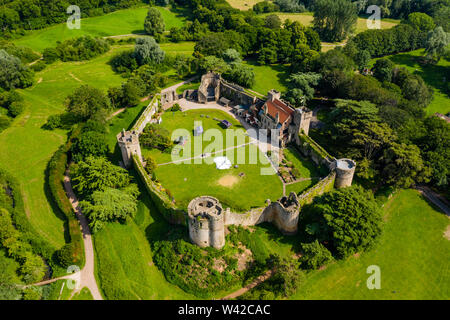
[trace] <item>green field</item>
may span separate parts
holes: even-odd
[[[65,23],[57,25],[40,30],[33,31],[26,35],[14,41],[18,45],[26,46],[40,52],[47,47],[54,47],[57,41],[63,41],[75,37],[87,35],[95,37],[103,37],[128,34],[137,34],[144,33],[143,27],[145,18],[148,10],[148,6],[145,7],[126,9],[114,12],[101,16],[81,19],[81,29],[69,29]],[[179,13],[175,13],[166,8],[157,7],[161,13],[165,22],[166,31],[173,27],[179,27],[184,24],[185,18]]]
[[[268,197],[273,201],[282,196],[282,183],[275,174],[267,175],[261,175],[260,168],[267,168],[270,172],[274,172],[261,152],[255,145],[240,146],[250,141],[239,122],[221,110],[191,110],[183,112],[166,112],[162,117],[162,126],[172,134],[176,129],[187,129],[186,133],[173,134],[171,139],[176,140],[180,135],[188,137],[186,144],[182,147],[175,145],[174,150],[181,149],[174,159],[171,154],[162,152],[156,149],[143,149],[143,156],[151,155],[159,165],[155,172],[162,185],[172,193],[178,204],[185,207],[194,197],[207,194],[218,198],[223,204],[237,210],[246,210],[252,207],[262,206]],[[217,140],[209,140],[203,135],[204,140],[201,147],[197,148],[196,139],[201,140],[202,137],[194,137],[192,131],[194,127],[194,121],[201,121],[205,133],[210,129],[217,129],[221,143],[212,149],[212,142]],[[238,168],[232,168],[225,170],[218,170],[213,160],[216,156],[227,156],[233,164],[238,164]],[[226,132],[231,133],[235,131],[223,129],[214,118],[225,119],[233,124],[232,129],[238,129],[235,140],[226,139]],[[191,163],[180,162],[168,164],[176,159],[187,159],[206,153],[216,152],[228,148],[232,148],[225,153],[219,152],[207,158],[188,161]],[[255,159],[254,164],[250,164],[250,158]],[[235,181],[230,186],[228,180]],[[241,172],[245,176],[238,176]]]
[[[306,280],[295,295],[291,299],[445,299],[450,299],[450,241],[444,237],[444,232],[450,225],[450,219],[442,213],[435,210],[416,190],[401,190],[387,202],[384,208],[384,231],[376,247],[370,251],[327,266],[324,270],[314,271],[309,273]],[[369,276],[365,271],[369,265],[376,265],[380,267],[381,273],[381,290],[369,290],[366,285],[366,281]]]
[[[113,53],[120,51],[124,48],[117,48],[104,55],[89,61],[65,63],[59,62],[51,65],[42,71],[36,74],[36,83],[31,87],[24,90],[16,90],[23,96],[26,107],[25,112],[15,119],[11,127],[0,133],[0,144],[2,148],[0,155],[0,165],[17,178],[21,186],[26,212],[33,226],[53,245],[58,248],[65,243],[64,237],[63,220],[57,217],[46,196],[45,181],[45,169],[50,158],[59,146],[66,141],[66,133],[62,130],[47,131],[41,128],[46,122],[49,115],[60,113],[64,111],[64,99],[82,84],[88,84],[104,90],[111,86],[116,86],[125,80],[113,72],[107,63]]]
[[[450,113],[450,97],[443,91],[443,87],[446,69],[450,68],[450,62],[444,58],[441,58],[437,64],[421,64],[417,58],[424,57],[424,49],[417,50],[384,57],[389,59],[399,66],[404,67],[410,72],[421,76],[427,84],[431,86],[434,90],[434,96],[432,102],[427,107],[427,113],[430,115],[438,112],[444,114]],[[373,65],[377,59],[373,59],[370,64]]]
[[[276,64],[278,65],[260,65],[256,62],[251,60],[249,61],[244,61],[244,63],[252,67],[255,74],[255,78],[254,85],[250,89],[255,91],[265,96],[270,89],[275,89],[283,93],[287,91],[287,80],[289,72],[289,67],[284,65]]]

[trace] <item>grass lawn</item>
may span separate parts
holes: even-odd
[[[54,47],[57,41],[63,41],[70,38],[86,35],[97,37],[103,37],[116,35],[144,33],[143,27],[145,18],[148,10],[148,6],[143,7],[120,10],[101,16],[81,19],[81,29],[69,29],[65,23],[60,24],[43,29],[34,31],[14,41],[18,45],[26,46],[40,52],[47,47]],[[179,13],[175,13],[166,8],[161,7],[157,7],[161,13],[165,22],[166,31],[173,27],[179,27],[184,24],[185,18]]]
[[[238,210],[246,210],[250,208],[264,205],[264,201],[269,197],[273,202],[282,196],[282,184],[276,175],[261,175],[260,168],[267,168],[273,172],[264,155],[253,145],[248,145],[235,148],[248,142],[249,140],[239,122],[221,110],[204,110],[189,110],[185,112],[166,112],[162,117],[162,125],[171,133],[173,141],[181,135],[189,138],[183,147],[175,146],[174,149],[180,148],[182,150],[174,159],[170,153],[165,153],[155,149],[142,149],[143,156],[151,155],[159,165],[155,172],[162,185],[170,191],[180,205],[185,206],[196,196],[207,195],[217,197],[223,204]],[[238,168],[233,167],[227,170],[217,170],[213,158],[224,155],[223,151],[204,159],[197,163],[193,159],[187,163],[183,162],[164,164],[179,159],[188,159],[206,153],[216,152],[231,147],[225,154],[231,161],[233,165],[238,164]],[[202,137],[194,137],[192,131],[194,127],[194,121],[201,121],[205,133],[210,129],[216,129],[216,133],[221,135],[209,141],[204,133]],[[234,131],[223,129],[217,121],[213,120],[214,117],[220,119],[225,119],[233,124],[232,129],[238,129],[235,140],[226,139],[227,132],[234,133]],[[202,147],[196,148],[195,139],[201,140],[203,137]],[[186,129],[185,133],[173,134],[175,129]],[[245,174],[242,178],[237,175],[241,172]],[[250,164],[250,157],[256,161]],[[213,145],[218,142],[217,148]]]
[[[177,94],[181,94],[186,90],[191,90],[189,89],[195,90],[199,88],[200,84],[201,83],[197,81],[193,81],[195,82],[192,82],[184,84],[176,89]]]
[[[195,297],[187,294],[176,286],[167,282],[162,274],[153,263],[149,244],[146,235],[145,230],[140,229],[134,221],[127,224],[110,223],[102,230],[94,235],[96,255],[96,269],[101,289],[107,298],[120,300],[127,299],[144,299],[148,300],[165,299],[195,299]],[[148,223],[149,216],[147,216],[147,224],[143,225],[150,229],[155,222]],[[140,209],[143,215],[149,215],[144,211],[145,207],[141,205]]]
[[[188,140],[183,147],[176,145],[173,149],[182,149],[176,159],[184,159],[198,156],[205,152],[209,152],[206,147],[211,143],[206,141],[203,142],[203,148],[195,148],[194,143],[193,130],[195,121],[201,122],[202,127],[205,132],[210,129],[216,129],[219,134],[222,134],[224,140],[219,140],[223,145],[218,147],[217,151],[230,147],[243,144],[249,141],[245,134],[245,130],[238,121],[223,111],[212,109],[202,110],[190,110],[183,112],[165,112],[162,116],[162,126],[169,131],[172,136],[172,140],[178,139],[179,136],[188,136]],[[173,161],[171,154],[162,152],[156,149],[151,150],[142,148],[143,155],[149,155],[153,156],[158,164],[166,163]],[[237,138],[233,141],[230,139],[226,140],[226,132],[217,121],[213,119],[214,117],[218,119],[225,119],[234,125],[230,128],[238,130],[229,130],[230,133],[236,132]],[[184,132],[177,133],[178,128],[189,132],[183,133]],[[207,114],[210,118],[205,118]],[[200,139],[196,137],[195,139]]]
[[[94,300],[92,295],[88,288],[87,287],[83,287],[80,292],[74,295],[71,300]]]
[[[238,211],[244,211],[254,207],[258,207],[263,206],[266,199],[270,199],[275,201],[282,196],[282,185],[277,175],[262,175],[260,170],[262,167],[270,169],[270,165],[252,164],[239,164],[237,169],[232,167],[226,170],[218,170],[214,163],[203,163],[201,164],[174,164],[159,166],[156,170],[156,176],[163,186],[171,192],[179,205],[186,207],[191,200],[197,196],[206,195],[212,196],[218,198],[224,207],[228,206]],[[240,151],[244,151],[247,156],[251,152],[248,146],[236,149],[235,158]],[[231,156],[226,156],[231,160],[232,164],[236,163]],[[211,157],[205,160],[212,162],[214,157]],[[225,154],[220,153],[213,156],[222,156]],[[238,176],[241,173],[245,173],[243,177]],[[255,152],[261,154],[259,150]]]
[[[168,54],[176,55],[177,54],[191,55],[194,51],[195,42],[185,41],[187,42],[183,42],[173,43],[172,42],[166,43],[161,43],[160,45],[161,49],[165,51],[167,55]]]
[[[302,178],[317,178],[326,176],[328,174],[328,170],[324,168],[320,169],[311,161],[308,160],[301,156],[297,150],[289,146],[283,150],[284,157],[288,162],[292,162],[295,168],[299,169]]]
[[[279,64],[273,65],[259,65],[256,61],[250,60],[248,61],[244,61],[244,63],[252,67],[254,71],[255,75],[255,80],[254,84],[250,89],[255,91],[265,96],[270,89],[275,89],[283,93],[287,91],[287,79],[290,71],[288,66]]]
[[[297,194],[301,193],[311,187],[320,180],[316,178],[312,178],[314,179],[300,181],[298,182],[286,185],[285,189],[286,193],[286,197],[287,196],[291,193],[289,192],[293,192]]]
[[[63,220],[55,215],[54,211],[47,199],[45,185],[45,168],[50,158],[60,145],[66,141],[66,132],[62,130],[47,131],[40,128],[50,115],[64,112],[63,100],[82,84],[88,84],[104,90],[111,86],[118,86],[124,79],[118,75],[114,74],[107,62],[112,54],[122,48],[117,48],[104,55],[86,62],[54,63],[36,75],[36,82],[32,87],[22,90],[16,90],[23,96],[26,109],[12,124],[9,128],[0,133],[0,144],[2,148],[0,155],[0,167],[4,168],[18,179],[25,204],[25,210],[33,226],[53,245],[58,248],[65,244]]]
[[[450,224],[450,220],[442,213],[435,210],[416,190],[401,190],[385,204],[384,211],[385,224],[383,233],[379,242],[374,249],[355,257],[329,265],[326,269],[309,273],[306,280],[295,295],[291,299],[439,299],[450,299],[450,241],[444,238],[444,232]],[[380,267],[381,273],[381,290],[369,290],[366,286],[366,281],[369,276],[365,271],[369,265],[376,265]]]
[[[434,96],[432,101],[427,108],[427,113],[431,115],[437,112],[444,114],[450,112],[450,98],[443,90],[443,86],[446,69],[450,68],[450,62],[442,57],[436,65],[428,64],[425,65],[418,62],[417,58],[424,56],[424,50],[422,49],[413,51],[389,56],[386,56],[397,65],[406,68],[412,73],[420,75],[428,85],[430,85],[434,90]],[[373,59],[371,63],[374,64],[377,59]]]

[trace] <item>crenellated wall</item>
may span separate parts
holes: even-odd
[[[219,201],[213,197],[205,196],[194,198],[188,206],[187,211],[179,207],[168,196],[161,185],[153,181],[144,169],[139,144],[139,135],[148,123],[156,120],[152,119],[158,108],[160,103],[165,103],[174,98],[174,93],[168,91],[166,95],[155,95],[147,107],[129,132],[123,131],[117,135],[118,143],[121,149],[125,166],[133,165],[144,184],[155,205],[162,214],[170,223],[187,225],[192,242],[202,247],[209,246],[219,249],[225,245],[225,225],[232,225],[252,226],[265,222],[273,223],[283,234],[296,234],[298,227],[298,221],[302,206],[311,202],[317,196],[336,188],[351,186],[356,164],[352,159],[343,159],[337,160],[318,144],[308,136],[309,125],[312,112],[306,109],[296,111],[294,118],[295,128],[289,128],[292,140],[303,155],[309,158],[317,165],[325,165],[331,173],[310,188],[298,195],[292,192],[288,197],[283,197],[274,202],[267,201],[266,206],[252,209],[244,213],[233,212],[230,208],[223,209]],[[199,102],[207,102],[209,93],[217,100],[220,95],[245,105],[251,105],[260,99],[245,92],[242,88],[221,79],[220,75],[209,73],[202,76],[202,82],[198,91],[192,90],[187,91],[182,95],[197,96]]]

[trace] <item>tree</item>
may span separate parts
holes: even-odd
[[[24,88],[32,85],[33,81],[33,72],[27,67],[23,65],[20,59],[7,53],[5,50],[1,49],[0,52],[0,88],[8,90],[15,88]]]
[[[434,116],[424,119],[424,135],[419,137],[416,142],[422,151],[423,157],[426,163],[432,170],[431,175],[432,182],[436,185],[442,187],[448,186],[450,179],[450,126],[445,121]]]
[[[106,188],[102,191],[94,191],[91,197],[91,201],[81,201],[80,205],[84,213],[89,220],[89,225],[93,232],[96,232],[103,228],[105,223],[111,221],[119,221],[123,223],[134,217],[137,209],[137,200],[138,190],[135,184],[132,192],[129,188],[127,191],[111,188]]]
[[[151,64],[155,65],[163,62],[165,56],[165,52],[161,49],[159,45],[155,40],[155,39],[151,37],[147,37],[143,38],[142,37],[136,39],[135,49],[134,53],[139,65],[147,64]]]
[[[310,72],[306,73],[299,73],[291,74],[288,80],[290,89],[286,95],[286,99],[293,104],[297,106],[301,106],[305,104],[307,100],[312,99],[314,94],[314,87],[318,85],[319,82],[322,77],[321,74]]]
[[[155,159],[151,156],[147,156],[145,159],[146,163],[145,169],[148,174],[152,175],[154,171],[157,167],[157,163]]]
[[[357,19],[357,14],[355,4],[347,0],[319,0],[315,2],[314,9],[314,18],[313,22],[314,28],[319,34],[323,40],[332,42],[344,40],[353,30]]]
[[[131,181],[131,178],[126,170],[118,166],[114,165],[105,158],[97,158],[90,156],[83,161],[81,161],[75,165],[71,171],[71,177],[73,182],[74,190],[83,198],[90,196],[93,192],[98,190],[103,191],[108,188],[123,189],[130,185]]]
[[[225,51],[222,56],[225,61],[229,63],[234,62],[241,62],[242,60],[241,54],[235,49],[231,48],[230,48],[226,50]]]
[[[373,196],[372,192],[364,190],[361,186],[353,186],[345,188],[336,189],[319,197],[309,206],[305,208],[305,212],[300,225],[304,225],[306,231],[311,237],[327,244],[337,257],[344,258],[356,253],[367,250],[372,247],[378,237],[381,233],[382,217],[381,210]]]
[[[258,14],[265,13],[273,12],[278,11],[279,7],[275,4],[272,2],[267,1],[263,1],[255,4],[252,8],[253,11]]]
[[[162,127],[158,124],[152,123],[148,123],[144,129],[140,137],[140,141],[142,145],[151,148],[156,148],[164,151],[165,150],[171,147],[173,143],[170,138],[170,134],[168,130]]]
[[[358,68],[358,70],[362,71],[363,70],[369,66],[369,63],[371,59],[371,56],[368,50],[362,50],[357,52],[354,58],[354,60]]]
[[[384,150],[384,154],[381,159],[383,164],[382,174],[383,178],[388,184],[403,188],[409,188],[413,184],[417,182],[428,182],[431,172],[430,168],[426,167],[420,154],[420,149],[415,145],[409,145],[402,143],[392,142],[390,147]]]
[[[79,137],[76,138],[72,145],[71,149],[73,160],[77,162],[84,160],[89,156],[100,157],[105,156],[108,151],[108,147],[105,135],[102,133],[94,131],[86,131],[81,133]]]
[[[96,88],[92,87],[88,85],[83,85],[78,88],[70,95],[66,99],[65,103],[67,111],[79,120],[84,121],[95,117],[103,113],[110,108],[108,99],[104,93],[100,90]]]
[[[246,87],[251,87],[254,83],[255,79],[255,75],[253,70],[250,66],[243,64],[239,62],[234,62],[229,65],[231,67],[222,75],[227,79],[240,85]]]
[[[333,259],[331,252],[327,248],[321,244],[316,240],[311,243],[304,243],[300,246],[302,246],[302,255],[300,260],[305,267],[309,269],[316,269],[320,267],[325,265]]]
[[[409,14],[407,22],[417,30],[424,32],[427,32],[433,30],[436,26],[433,20],[433,18],[424,13],[420,12],[416,12]]]
[[[199,69],[203,72],[208,72],[210,71],[220,73],[224,73],[228,70],[229,66],[227,64],[223,59],[215,57],[216,56],[207,56],[203,58],[202,58],[199,63]]]
[[[294,260],[283,258],[277,255],[271,255],[268,260],[269,260],[269,265],[274,271],[274,273],[270,279],[269,282],[271,289],[277,296],[288,297],[295,293],[304,278],[304,274],[299,270],[298,265]]]
[[[265,17],[265,27],[271,29],[279,29],[281,26],[281,19],[276,14],[272,14]]]
[[[274,3],[279,6],[281,12],[303,12],[306,10],[304,5],[298,0],[275,0]]]
[[[442,27],[438,27],[433,30],[428,32],[428,34],[425,46],[425,52],[427,57],[433,61],[438,62],[445,51],[446,46],[450,43],[450,38],[449,34],[444,31]]]
[[[144,29],[146,33],[152,36],[158,36],[158,35],[163,33],[165,29],[165,25],[164,20],[161,14],[158,9],[154,7],[150,7],[146,16],[144,24]]]
[[[392,72],[395,66],[395,65],[391,60],[384,58],[377,60],[373,68],[374,75],[378,80],[382,82],[386,81],[390,82],[392,79]]]
[[[450,32],[450,6],[446,6],[442,8],[437,12],[435,13],[434,18],[436,25],[442,27],[445,32]]]

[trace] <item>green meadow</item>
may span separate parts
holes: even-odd
[[[441,299],[448,300],[450,296],[450,240],[444,237],[444,232],[450,228],[450,220],[446,215],[437,210],[431,205],[415,190],[409,189],[399,191],[384,205],[384,225],[383,232],[377,244],[372,250],[329,265],[325,269],[310,272],[298,291],[291,299],[423,299]],[[372,265],[380,266],[381,278],[381,289],[369,290],[365,284],[370,274],[366,274],[366,268]]]
[[[64,63],[58,62],[37,73],[35,83],[32,87],[17,91],[23,96],[26,107],[24,113],[15,119],[11,127],[0,133],[0,144],[2,148],[0,155],[0,165],[17,178],[20,184],[27,214],[34,227],[55,247],[61,247],[65,242],[64,237],[63,220],[56,215],[48,200],[45,182],[45,171],[48,161],[59,146],[66,141],[66,132],[62,130],[47,131],[41,128],[46,122],[49,115],[60,113],[64,111],[64,99],[82,84],[88,84],[104,90],[111,86],[118,85],[124,80],[118,75],[114,74],[107,62],[112,54],[123,48],[115,48],[106,54],[89,61]]]
[[[16,90],[24,97],[25,111],[20,116],[16,118],[9,128],[0,133],[0,144],[2,148],[0,155],[0,167],[5,169],[19,180],[27,214],[33,225],[51,244],[58,248],[65,244],[64,233],[64,220],[56,215],[47,198],[47,192],[45,184],[45,171],[48,161],[59,146],[65,142],[67,136],[65,130],[56,130],[50,131],[42,129],[49,115],[62,113],[65,109],[64,104],[65,98],[81,85],[88,84],[105,91],[110,87],[120,85],[125,79],[113,72],[108,62],[113,55],[123,50],[129,49],[131,46],[115,46],[107,53],[88,61],[76,62],[57,62],[48,66],[43,71],[36,73],[34,86],[23,90]],[[172,46],[172,53],[176,54],[178,47],[182,53],[192,46],[180,43]],[[169,80],[175,83],[181,80],[169,78]],[[126,119],[129,124],[131,119]]]
[[[289,66],[285,65],[275,64],[277,65],[259,65],[256,61],[248,60],[243,62],[250,66],[253,70],[255,74],[255,80],[253,85],[250,89],[255,91],[265,96],[270,89],[275,89],[283,93],[287,92],[287,83],[286,79],[288,78],[289,70]]]
[[[40,30],[36,30],[14,41],[17,45],[21,45],[29,47],[36,51],[40,52],[47,47],[54,47],[57,41],[63,41],[75,37],[88,35],[94,37],[104,37],[120,35],[135,34],[139,34],[144,33],[143,27],[145,18],[148,10],[148,6],[121,10],[100,16],[81,19],[81,25],[80,29],[69,29],[65,23],[60,24]],[[179,13],[172,12],[167,8],[157,7],[161,13],[165,22],[166,31],[173,27],[179,27],[184,24],[185,18]]]

